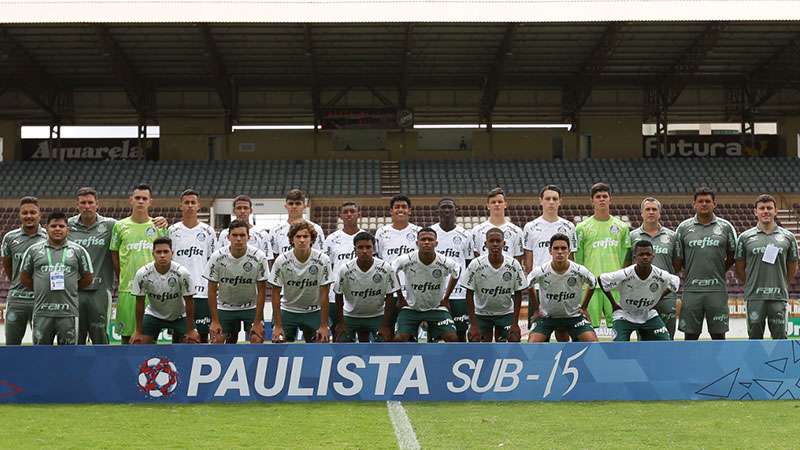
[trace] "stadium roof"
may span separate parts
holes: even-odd
[[[73,114],[109,118],[153,117],[182,113],[197,114],[203,108],[227,111],[246,122],[307,119],[323,105],[352,106],[377,105],[413,108],[418,119],[481,120],[506,116],[508,120],[565,121],[578,112],[641,114],[651,118],[656,103],[672,108],[671,117],[713,116],[715,121],[733,117],[745,106],[767,118],[799,113],[797,95],[800,88],[800,21],[718,21],[666,22],[614,21],[610,22],[435,23],[417,22],[398,23],[176,24],[0,24],[0,116],[41,120]],[[280,92],[293,98],[268,111],[261,107],[278,97],[265,92]],[[432,98],[430,91],[450,91],[453,101]],[[176,98],[184,93],[204,96],[205,100]],[[367,99],[351,97],[359,90],[366,92]],[[124,104],[111,98],[116,91]]]

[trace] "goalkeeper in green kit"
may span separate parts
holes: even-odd
[[[581,222],[576,226],[577,250],[574,255],[575,262],[585,266],[596,276],[618,270],[624,267],[626,256],[631,246],[628,225],[620,219],[610,215],[610,207],[611,199],[609,186],[605,183],[595,183],[591,189],[591,200],[594,212],[593,216]],[[597,289],[591,298],[588,309],[593,328],[599,328],[602,316],[606,318],[606,326],[610,329],[613,323],[612,310],[611,304],[602,291]],[[616,291],[611,291],[614,297],[618,302],[620,294]]]

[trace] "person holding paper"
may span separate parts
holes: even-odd
[[[754,213],[758,221],[756,226],[747,230],[740,235],[735,252],[735,270],[737,278],[743,283],[747,312],[748,335],[750,339],[762,339],[767,321],[772,339],[787,339],[786,314],[789,283],[797,271],[798,251],[796,239],[793,233],[777,225],[775,218],[777,214],[776,201],[771,195],[763,194],[758,197],[755,203]]]

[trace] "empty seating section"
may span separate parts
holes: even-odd
[[[190,186],[206,197],[231,197],[244,192],[254,197],[282,197],[288,189],[297,187],[305,189],[311,196],[352,195],[375,195],[380,193],[379,161],[358,161],[336,160],[298,161],[70,161],[0,162],[0,197],[10,198],[31,195],[47,198],[60,197],[72,197],[80,186],[94,186],[102,197],[126,197],[135,184],[150,183],[157,197],[176,196]]]
[[[717,158],[713,159],[641,159],[635,160],[529,161],[402,161],[400,167],[401,191],[411,195],[442,194],[457,195],[482,194],[500,185],[510,194],[535,193],[543,185],[549,183],[559,185],[566,195],[586,194],[593,183],[600,181],[611,183],[613,193],[666,193],[691,192],[702,186],[708,186],[720,193],[800,192],[800,158]]]

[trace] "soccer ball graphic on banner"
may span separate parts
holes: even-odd
[[[144,361],[140,366],[137,380],[139,389],[148,395],[153,398],[165,398],[170,396],[176,390],[178,383],[178,372],[175,364],[163,357],[154,357]]]

